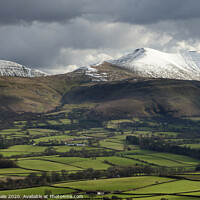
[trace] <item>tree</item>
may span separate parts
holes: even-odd
[[[123,146],[123,150],[125,151],[128,150],[128,144],[126,142]]]
[[[68,172],[64,169],[60,171],[62,172],[61,173],[64,180],[68,179],[67,178]]]
[[[90,199],[94,199],[95,196],[96,198],[96,193],[94,192],[90,192],[88,195],[92,198]]]
[[[62,178],[58,172],[51,171],[53,172],[51,172],[52,180],[53,182],[57,182],[62,180]]]
[[[124,133],[123,129],[118,130],[120,131],[121,135],[124,135]]]
[[[93,140],[92,139],[88,139],[88,145],[91,146],[93,145]]]
[[[196,167],[196,171],[200,171],[200,165],[197,165]]]
[[[44,153],[46,155],[55,155],[57,153],[55,148],[51,147],[50,147],[46,149],[45,148]]]
[[[27,129],[26,131],[26,135],[30,135],[30,133]]]
[[[44,194],[49,196],[50,195],[52,194],[52,191],[48,189],[45,189],[45,190]]]

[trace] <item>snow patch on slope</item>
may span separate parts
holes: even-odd
[[[34,77],[47,76],[48,74],[44,72],[37,70],[28,68],[24,66],[14,62],[4,60],[0,60],[0,76],[9,76],[26,77]]]
[[[107,78],[107,73],[103,73],[97,72],[99,71],[95,68],[91,66],[86,66],[88,67],[80,67],[79,69],[75,70],[76,73],[80,73],[85,75],[91,78],[93,82],[103,82],[108,81]]]
[[[113,64],[129,70],[137,74],[145,77],[164,78],[176,79],[195,80],[200,80],[200,54],[194,52],[190,52],[179,54],[173,54],[161,52],[153,49],[147,48],[142,48],[134,50],[135,51],[121,57],[121,58],[114,60],[110,60],[106,62]]]

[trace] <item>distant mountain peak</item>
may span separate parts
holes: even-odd
[[[36,77],[47,76],[48,74],[44,72],[35,69],[31,69],[17,63],[9,61],[4,60],[0,60],[0,76],[8,76],[25,77]]]
[[[154,49],[148,48],[139,48],[117,59],[113,60],[105,61],[113,65],[123,68],[124,70],[128,70],[134,73],[143,77],[162,78],[176,79],[191,80],[200,80],[200,55],[195,51],[191,51],[179,54],[175,54],[162,52]]]

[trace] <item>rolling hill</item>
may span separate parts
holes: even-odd
[[[66,93],[63,99],[64,103],[80,103],[87,102],[96,103],[97,106],[92,110],[93,115],[101,117],[103,116],[106,117],[135,116],[151,116],[160,115],[183,116],[193,116],[200,115],[200,104],[199,100],[200,96],[200,82],[196,81],[188,81],[164,79],[139,79],[135,80],[130,79],[130,80],[119,81],[99,84],[95,84],[90,86],[73,87],[70,91]]]
[[[36,77],[47,76],[48,74],[44,72],[35,69],[31,69],[17,63],[9,61],[4,60],[0,60],[0,76],[8,76],[25,77]]]
[[[1,89],[0,94],[0,113],[7,112],[22,113],[30,112],[39,113],[53,110],[57,107],[62,108],[63,105],[68,104],[82,104],[88,102],[97,105],[88,114],[94,117],[101,117],[101,116],[114,118],[121,116],[150,116],[161,115],[184,116],[193,116],[200,115],[200,105],[199,101],[200,97],[200,82],[196,81],[171,80],[169,79],[147,79],[143,78],[133,79],[127,79],[123,81],[116,81],[96,83],[91,81],[87,76],[81,74],[77,76],[72,73],[70,74],[36,78],[3,77],[0,77],[0,85]]]
[[[85,114],[94,118],[113,118],[135,116],[143,117],[148,116],[195,116],[200,115],[200,84],[199,80],[200,68],[200,62],[199,55],[195,52],[191,52],[184,54],[169,54],[146,48],[137,49],[132,53],[126,55],[116,60],[106,61],[99,64],[81,68],[70,73],[60,75],[36,77],[24,77],[0,76],[0,112],[2,117],[6,113],[16,113],[18,114],[31,112],[34,113],[40,113],[52,111],[59,107],[60,109],[67,104],[78,104],[91,103],[95,106]]]

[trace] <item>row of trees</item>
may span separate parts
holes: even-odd
[[[15,137],[7,138],[7,137],[5,134],[4,136],[0,136],[0,149],[5,149],[11,147],[9,146],[20,145],[25,145],[30,144],[30,139],[27,137]]]
[[[11,158],[19,158],[32,157],[47,156],[54,155],[58,155],[62,157],[82,157],[89,158],[102,157],[115,156],[116,154],[116,152],[115,151],[107,150],[98,149],[96,150],[87,150],[84,148],[83,148],[80,150],[76,150],[72,148],[68,151],[70,152],[57,152],[55,148],[53,147],[49,147],[45,149],[44,152],[33,152],[29,154],[15,155],[11,156]]]
[[[6,182],[2,181],[0,181],[0,186],[1,190],[8,189],[12,189],[30,187],[49,185],[56,182],[72,180],[85,180],[90,179],[111,178],[128,177],[142,175],[171,175],[177,172],[175,169],[159,168],[150,168],[152,167],[145,165],[147,166],[114,166],[109,168],[105,171],[101,171],[93,170],[92,168],[74,173],[69,173],[65,170],[60,171],[62,172],[52,172],[50,173],[44,172],[39,176],[38,176],[34,173],[31,174],[24,179],[18,179],[14,180],[10,178],[7,178]]]
[[[151,137],[139,137],[139,138],[135,136],[128,136],[127,135],[126,140],[132,144],[138,145],[142,148],[145,149],[149,149],[151,150],[165,152],[179,154],[188,156],[193,157],[199,159],[200,159],[200,149],[192,149],[189,147],[184,147],[173,144],[169,143],[171,142],[167,142],[164,140],[155,140],[155,138]]]
[[[59,153],[60,156],[65,157],[83,157],[87,158],[96,157],[102,157],[115,156],[116,154],[116,152],[115,151],[101,150],[102,149],[94,150],[85,150],[84,148],[80,151],[76,150],[72,148],[69,152],[63,152]]]
[[[17,166],[17,164],[12,160],[7,159],[3,159],[1,153],[0,156],[1,157],[0,160],[0,168],[16,168]]]

